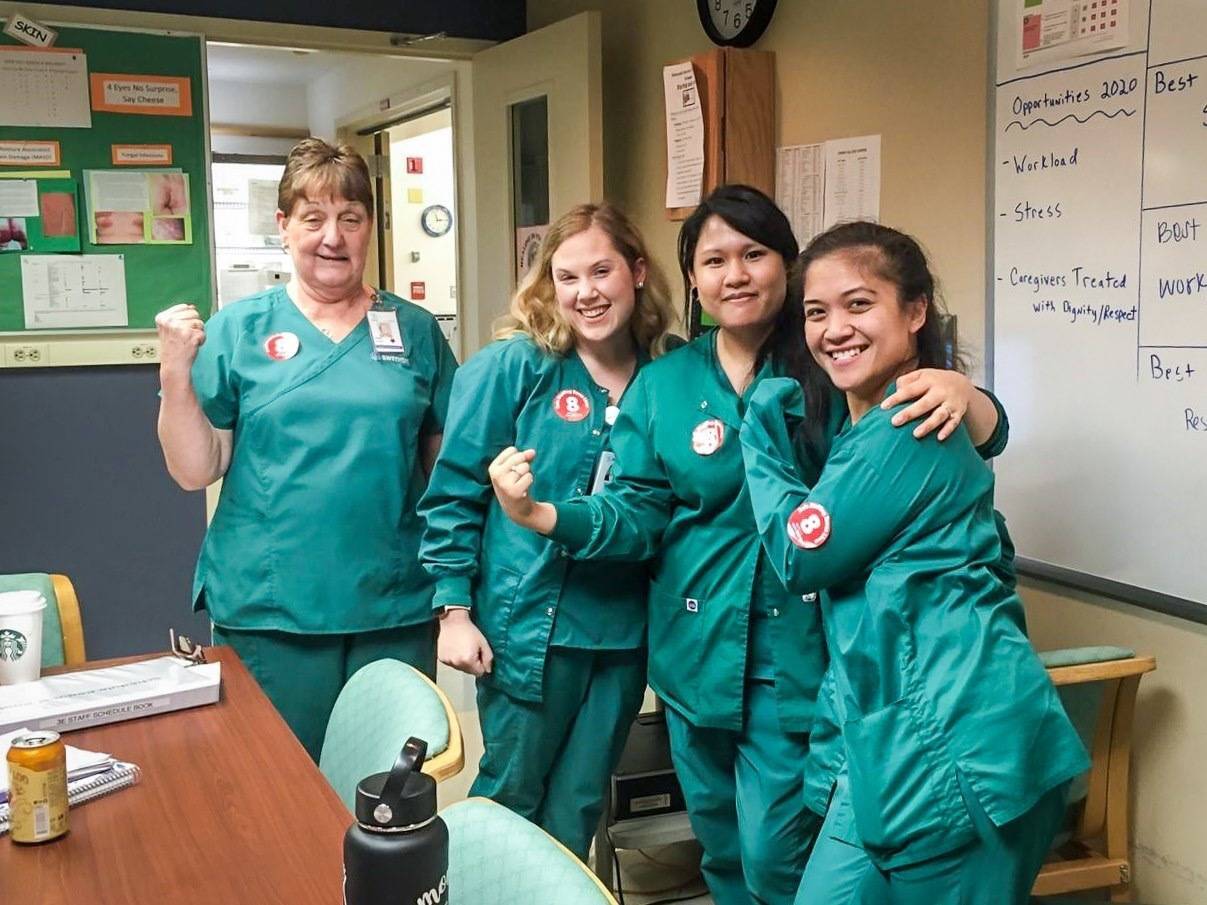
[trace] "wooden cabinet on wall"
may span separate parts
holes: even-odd
[[[733,48],[717,48],[691,57],[699,89],[704,127],[704,196],[720,184],[743,183],[756,187],[774,198],[775,186],[775,80],[774,53]],[[673,220],[684,220],[694,208],[667,208],[668,217]]]

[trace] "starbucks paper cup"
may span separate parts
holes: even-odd
[[[43,612],[47,604],[45,598],[36,590],[0,592],[0,686],[39,680],[41,668]]]

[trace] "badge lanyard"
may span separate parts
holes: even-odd
[[[367,313],[368,324],[373,348],[372,357],[376,360],[408,362],[408,357],[397,316],[397,311],[384,303],[381,296],[376,290],[372,290],[372,303]]]
[[[612,480],[612,471],[615,461],[615,453],[610,450],[603,450],[600,454],[593,477],[590,492],[591,496],[598,493]],[[608,404],[605,409],[605,423],[609,428],[614,424],[620,409],[614,404]]]

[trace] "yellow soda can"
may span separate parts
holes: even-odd
[[[68,832],[68,802],[66,772],[66,749],[57,732],[44,730],[21,734],[12,743],[7,755],[11,833],[14,842],[25,844],[41,843],[62,837]]]

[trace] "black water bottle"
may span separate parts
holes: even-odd
[[[346,833],[344,844],[344,898],[346,905],[447,905],[448,829],[437,815],[436,782],[430,777],[420,772],[426,755],[427,742],[413,737],[408,739],[391,771],[368,776],[357,785],[355,813],[356,821]]]

